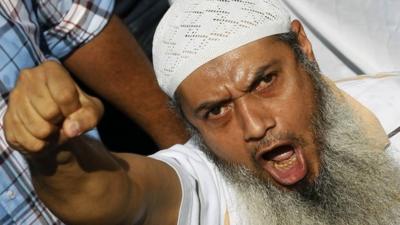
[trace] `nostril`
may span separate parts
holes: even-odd
[[[275,127],[275,123],[273,120],[269,120],[265,118],[265,120],[257,120],[257,118],[251,118],[253,119],[248,119],[248,120],[244,125],[244,131],[243,129],[244,135],[244,139],[248,142],[255,141],[259,141],[263,139],[267,134],[267,132],[269,132]]]

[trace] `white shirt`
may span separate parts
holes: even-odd
[[[182,198],[178,222],[178,225],[213,225],[224,224],[224,216],[227,209],[228,190],[227,189],[228,185],[214,164],[208,159],[206,155],[193,144],[191,140],[184,145],[174,145],[169,149],[158,152],[150,157],[163,161],[172,167],[176,172],[181,182]]]

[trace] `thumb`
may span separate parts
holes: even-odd
[[[64,120],[62,130],[62,136],[64,135],[68,138],[75,137],[96,127],[97,124],[101,118],[103,114],[104,109],[102,104],[97,98],[91,97],[86,95],[84,99],[81,100],[82,107],[77,110],[71,114]]]
[[[70,118],[68,118],[64,121],[63,125],[63,129],[62,129],[64,134],[69,138],[75,137],[80,135],[81,133],[85,132],[85,131],[81,129],[81,125],[80,125],[79,121],[74,120]]]

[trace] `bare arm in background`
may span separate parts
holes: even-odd
[[[135,121],[152,137],[161,148],[166,148],[177,143],[184,143],[188,138],[187,134],[182,123],[173,111],[167,107],[168,98],[161,90],[158,85],[151,65],[134,38],[120,20],[114,15],[109,23],[100,34],[87,44],[77,50],[62,62],[71,71],[81,80],[100,95],[109,101]]]
[[[14,148],[20,150],[29,162],[34,186],[40,198],[53,213],[67,224],[166,224],[176,224],[178,216],[181,196],[179,181],[173,169],[160,161],[133,154],[114,154],[109,152],[98,142],[79,135],[95,126],[102,114],[103,109],[100,100],[87,95],[77,87],[65,69],[57,63],[49,61],[36,68],[23,71],[15,88],[10,95],[8,108],[4,118],[4,129],[8,143]]]

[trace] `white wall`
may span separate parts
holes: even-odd
[[[284,1],[295,17],[300,19],[306,27],[306,31],[313,44],[314,51],[323,73],[331,75],[333,79],[338,79],[353,76],[356,74],[372,74],[380,72],[385,72],[400,71],[400,0],[284,0]]]

